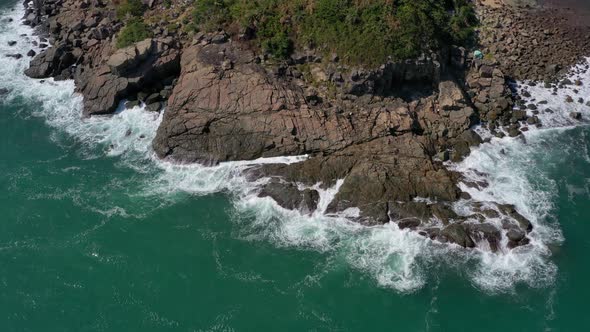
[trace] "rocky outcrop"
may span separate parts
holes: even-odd
[[[81,68],[76,78],[77,88],[84,96],[84,115],[110,114],[116,109],[120,101],[145,89],[158,84],[167,79],[171,82],[176,76],[179,70],[180,53],[174,46],[172,39],[147,39],[132,46],[115,51],[108,59],[106,63],[94,68],[87,66]]]
[[[100,1],[46,0],[27,13],[31,24],[47,29],[52,46],[36,55],[26,73],[32,77],[74,78],[78,92],[84,95],[84,116],[111,114],[125,98],[129,108],[145,102],[147,110],[158,111],[166,104],[166,111],[153,143],[157,156],[178,162],[197,162],[209,165],[231,160],[250,160],[262,157],[308,155],[307,160],[298,163],[262,165],[248,170],[248,177],[261,183],[256,192],[260,197],[269,197],[286,209],[296,209],[308,214],[317,212],[320,201],[319,189],[340,185],[332,201],[320,209],[329,215],[359,210],[355,221],[368,225],[396,222],[401,229],[411,230],[437,241],[453,243],[470,248],[484,242],[495,252],[505,236],[512,248],[526,243],[531,223],[509,206],[498,206],[495,217],[505,219],[501,230],[496,223],[485,222],[488,212],[476,211],[470,216],[460,216],[452,210],[452,204],[465,195],[456,184],[462,177],[446,168],[444,161],[461,161],[482,139],[471,129],[477,122],[497,129],[499,133],[515,129],[515,122],[528,120],[511,109],[514,103],[498,61],[471,59],[465,49],[454,47],[404,62],[390,61],[376,68],[354,68],[340,63],[336,54],[327,61],[313,51],[298,53],[283,62],[268,60],[243,42],[247,34],[232,36],[223,31],[208,34],[198,33],[191,39],[172,35],[156,23],[152,27],[155,36],[123,49],[115,49],[116,32],[122,27],[111,7]],[[158,10],[159,1],[146,1],[147,8]]]
[[[400,135],[416,129],[416,119],[404,103],[374,104],[367,108],[357,107],[353,109],[337,104],[314,107],[308,103],[303,90],[295,85],[267,74],[262,67],[253,62],[252,55],[227,43],[192,46],[185,50],[182,57],[182,71],[181,76],[169,102],[169,108],[154,144],[155,149],[159,156],[185,161],[200,161],[215,162],[239,159],[252,159],[271,156],[321,153],[330,154],[352,145],[391,135]]]
[[[68,49],[64,44],[58,44],[45,50],[38,55],[34,57],[30,64],[30,66],[25,72],[26,75],[32,78],[44,78],[60,76],[64,70],[66,70],[76,62],[76,58]],[[70,78],[68,74],[66,78]]]
[[[115,18],[114,8],[109,8],[101,1],[46,0],[37,2],[26,14],[28,24],[38,27],[41,34],[48,32],[52,46],[35,55],[26,74],[33,78],[53,77],[57,79],[75,79],[77,89],[84,97],[84,115],[88,116],[113,113],[123,99],[136,99],[137,94],[143,92],[148,95],[155,93],[164,97],[152,100],[151,107],[158,111],[167,97],[174,79],[178,76],[180,55],[180,41],[174,38],[162,35],[142,41],[125,49],[117,50],[113,46],[117,31],[122,27],[122,23]]]
[[[170,99],[168,107],[154,143],[154,148],[159,157],[188,162],[216,163],[222,161],[286,155],[313,155],[307,161],[291,165],[268,165],[255,170],[252,176],[279,176],[289,183],[297,183],[333,185],[339,179],[345,179],[337,195],[328,208],[327,213],[337,213],[353,207],[361,208],[360,222],[367,224],[385,223],[390,220],[391,207],[398,201],[410,201],[416,197],[429,197],[452,202],[460,195],[455,183],[456,176],[444,168],[440,161],[433,160],[433,156],[444,146],[457,139],[478,120],[475,110],[467,105],[467,100],[459,86],[453,81],[443,81],[440,95],[409,103],[397,98],[374,100],[332,100],[318,104],[310,102],[299,83],[278,78],[256,63],[254,55],[228,43],[199,43],[184,50],[181,63],[181,75]],[[446,107],[445,102],[451,103],[452,107]],[[294,204],[281,204],[289,208]]]
[[[496,58],[499,63],[501,70],[514,79],[525,80],[551,81],[558,77],[590,53],[590,12],[581,17],[574,9],[556,7],[528,9],[505,6],[495,7],[481,6],[477,9],[484,28],[479,39],[484,47],[483,51],[487,56]],[[583,21],[579,22],[580,17]]]

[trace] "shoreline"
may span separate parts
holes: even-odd
[[[156,76],[162,69],[168,77],[178,75],[178,80],[161,90],[153,103],[144,103],[149,107],[158,104],[156,111],[162,108],[165,96],[169,97],[164,122],[155,143],[161,157],[168,157],[165,145],[169,145],[165,125],[178,120],[178,112],[186,105],[174,104],[180,100],[182,104],[192,89],[200,90],[191,83],[220,68],[239,81],[241,75],[260,77],[261,81],[271,78],[270,90],[283,91],[278,103],[271,98],[258,106],[279,114],[273,121],[281,122],[286,118],[296,122],[308,117],[316,120],[304,122],[303,127],[293,126],[289,129],[283,125],[270,130],[271,140],[257,138],[263,150],[245,151],[239,141],[232,151],[221,148],[221,152],[206,160],[189,150],[178,154],[176,160],[194,162],[235,160],[241,157],[247,159],[311,152],[312,160],[287,167],[280,165],[264,166],[250,173],[253,178],[268,177],[286,179],[287,183],[274,180],[261,189],[260,195],[270,197],[286,208],[313,211],[317,209],[319,198],[316,190],[308,189],[301,191],[293,184],[303,182],[310,186],[320,182],[328,186],[343,178],[347,180],[333,203],[328,208],[328,212],[335,213],[362,206],[366,217],[361,216],[357,221],[367,224],[379,224],[395,220],[400,228],[409,228],[425,236],[444,242],[453,242],[465,247],[475,247],[481,241],[487,242],[492,251],[505,250],[502,243],[508,235],[508,228],[500,232],[488,223],[468,223],[470,216],[458,216],[449,206],[461,197],[456,185],[462,180],[450,172],[439,162],[450,158],[459,161],[469,153],[471,145],[477,146],[483,141],[470,128],[476,123],[469,119],[476,116],[483,121],[489,121],[492,114],[481,111],[492,104],[504,118],[506,130],[498,130],[498,135],[520,136],[520,124],[511,123],[511,118],[533,125],[539,124],[535,117],[508,110],[512,102],[504,74],[494,68],[494,62],[484,62],[467,74],[468,89],[477,96],[483,93],[488,95],[488,100],[476,104],[461,87],[461,80],[441,80],[436,93],[421,100],[415,106],[397,98],[384,98],[363,100],[363,95],[352,100],[330,98],[330,102],[345,110],[343,116],[331,104],[327,109],[335,109],[333,115],[322,116],[328,97],[317,91],[312,94],[293,89],[294,76],[270,76],[257,65],[252,65],[250,55],[245,53],[225,35],[202,35],[196,44],[183,47],[163,38],[155,38],[146,49]],[[111,107],[118,106],[117,95],[102,95],[101,86],[112,84],[116,86],[120,76],[135,59],[124,58],[119,62],[111,62],[110,68],[92,63],[97,59],[117,60],[118,52],[111,48],[108,43],[101,42],[90,49],[87,73],[70,72],[76,80],[78,89],[84,96],[91,114],[110,113]],[[524,232],[531,232],[530,223],[510,206],[497,206],[497,212],[515,221],[521,231],[511,235],[515,240],[507,248],[528,244]],[[415,182],[394,184],[405,186],[401,191],[379,180],[385,174],[403,172],[411,177],[416,168],[420,174],[431,174],[430,183]],[[461,134],[447,142],[433,144],[432,138],[422,138],[413,126],[417,125],[423,130],[433,130],[435,126],[428,122],[433,119],[435,124],[444,123],[443,130],[455,130]],[[330,130],[342,130],[328,146],[306,147],[302,151],[296,142],[278,147],[274,141],[277,136],[284,140],[307,136],[310,142],[330,139]],[[397,147],[397,154],[419,157],[417,165],[405,157],[389,159],[391,145]],[[250,118],[229,114],[227,121],[240,123],[258,121],[256,117]],[[356,128],[363,128],[376,121],[384,128],[372,127],[368,137],[356,133]],[[223,49],[224,58],[207,58],[209,67],[203,68],[202,54],[220,53]],[[209,119],[196,117],[188,120],[205,123],[198,130],[211,130]],[[440,200],[435,204],[425,204],[414,201],[422,195]],[[375,170],[373,165],[388,165],[392,162],[403,164],[391,169]],[[441,114],[453,116],[460,114],[459,122],[446,122]],[[306,104],[305,117],[300,119],[301,108],[291,109],[298,103]],[[434,145],[435,152],[425,151],[418,144]],[[486,220],[485,213],[479,211],[470,218]],[[190,144],[191,148],[216,138],[204,137],[204,141]],[[295,130],[296,135],[286,136],[277,133]],[[132,96],[133,92],[125,87],[121,95]],[[369,73],[363,75],[381,77],[385,72]],[[392,126],[399,134],[387,138]],[[212,148],[198,153],[206,155],[216,151]],[[208,106],[193,101],[195,109]],[[374,160],[364,164],[355,162],[359,159]],[[357,192],[362,185],[368,187],[364,192]],[[212,80],[205,85],[225,83]],[[96,72],[105,74],[95,81]],[[99,111],[91,111],[95,105],[100,105]],[[363,114],[363,108],[375,109]],[[382,120],[383,109],[389,115]],[[255,126],[241,130],[259,130]],[[353,136],[351,142],[341,137]],[[65,78],[63,72],[57,74],[58,78]],[[400,199],[406,203],[402,205],[395,203]],[[211,147],[219,148],[217,140]],[[341,129],[347,121],[350,127]],[[142,83],[128,81],[127,85]],[[315,129],[305,133],[306,127]],[[61,34],[52,34],[56,40]],[[367,178],[364,172],[373,172]],[[346,113],[355,114],[351,119]],[[432,184],[443,183],[437,188]],[[47,61],[39,61],[38,67]],[[292,99],[301,101],[292,104]]]
[[[478,262],[477,269],[469,269],[470,278],[477,286],[494,293],[499,292],[513,291],[516,284],[524,283],[537,288],[539,275],[546,275],[549,282],[554,277],[555,269],[548,246],[564,240],[547,234],[559,234],[559,227],[540,219],[542,214],[530,207],[538,199],[532,186],[524,180],[522,171],[530,169],[521,165],[512,171],[514,165],[511,160],[513,151],[528,151],[532,148],[521,139],[493,139],[491,143],[473,151],[461,165],[475,176],[471,182],[476,184],[483,180],[490,182],[488,187],[464,187],[480,201],[501,201],[516,204],[519,212],[531,220],[535,226],[531,234],[532,244],[514,250],[493,252],[479,243],[474,250],[465,250],[456,245],[447,245],[418,236],[418,232],[408,229],[400,230],[396,223],[366,227],[358,225],[350,220],[355,215],[320,215],[315,213],[311,216],[282,208],[269,198],[259,198],[256,194],[259,188],[242,188],[246,183],[244,177],[230,178],[225,176],[238,176],[232,162],[212,167],[202,167],[197,164],[187,165],[178,165],[150,158],[163,173],[156,183],[164,185],[161,194],[177,191],[200,195],[216,192],[229,192],[237,213],[254,218],[252,229],[263,233],[263,237],[278,245],[324,251],[346,246],[353,238],[355,247],[345,250],[362,250],[368,240],[373,250],[396,251],[411,270],[412,275],[400,276],[413,285],[410,289],[398,284],[399,280],[384,280],[380,271],[368,271],[373,278],[378,278],[380,286],[395,289],[404,293],[420,289],[424,281],[418,277],[424,272],[412,261],[426,259],[432,263],[446,261],[451,257],[463,263]],[[79,104],[74,111],[66,110],[70,122],[62,123],[62,111],[46,110],[42,117],[47,117],[51,126],[66,131],[73,136],[86,142],[106,144],[105,149],[113,149],[107,156],[122,156],[131,165],[135,157],[128,160],[126,149],[131,149],[131,154],[135,154],[134,140],[141,138],[133,125],[142,123],[153,114],[138,108],[116,114],[111,117],[98,117],[94,119],[79,119]],[[385,258],[374,252],[362,256],[374,264]],[[517,180],[518,186],[502,186],[501,179],[507,175],[512,179]],[[496,166],[480,163],[482,154],[486,158],[502,162]],[[129,122],[134,130],[129,137],[125,136],[126,129],[123,125]],[[515,195],[521,193],[523,201],[504,195],[512,190]],[[398,276],[398,272],[387,270],[387,277]],[[354,266],[363,270],[370,267],[358,267],[355,260],[349,262]],[[369,233],[378,238],[368,238],[360,235]],[[210,179],[213,183],[202,183],[203,179]],[[38,80],[29,82],[42,86]],[[241,190],[255,190],[246,194]],[[108,133],[103,133],[103,128],[109,128]],[[97,134],[98,142],[91,136]],[[529,141],[529,132],[524,135]],[[571,121],[566,112],[565,119]],[[393,247],[380,248],[388,244]],[[114,137],[102,137],[108,134]]]

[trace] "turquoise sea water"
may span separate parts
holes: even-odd
[[[569,125],[566,108],[553,96],[554,109],[563,107],[563,117],[552,115],[544,121],[559,128],[527,133],[526,142],[507,140],[486,145],[458,168],[480,168],[490,173],[490,189],[479,195],[517,204],[521,212],[535,219],[540,232],[533,250],[498,257],[439,246],[390,226],[368,229],[347,224],[342,218],[306,217],[278,210],[271,202],[252,198],[239,172],[245,165],[231,164],[212,169],[175,166],[153,160],[148,146],[159,121],[158,116],[136,109],[105,119],[79,120],[79,98],[72,95],[72,82],[31,81],[21,75],[24,62],[5,58],[7,40],[19,40],[19,48],[28,49],[21,34],[30,30],[4,20],[7,15],[19,15],[13,1],[6,1],[0,8],[0,87],[12,90],[0,104],[0,331],[464,331],[590,331],[590,317],[586,313],[590,275],[590,127]]]

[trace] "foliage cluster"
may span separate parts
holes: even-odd
[[[141,0],[123,0],[117,4],[116,11],[118,18],[125,21],[125,25],[117,35],[116,46],[118,48],[123,48],[145,39],[151,37],[151,32],[144,22],[142,17],[144,12],[145,6]]]
[[[144,3],[140,0],[123,0],[117,4],[116,9],[117,18],[122,19],[126,17],[137,17],[143,15],[144,9]]]
[[[151,37],[151,32],[145,24],[140,18],[135,17],[128,20],[125,26],[122,28],[117,37],[116,44],[116,48],[122,48],[127,47],[135,43],[143,40],[147,38]]]
[[[193,17],[195,26],[202,30],[212,31],[221,27],[238,26],[243,29],[247,27],[255,31],[258,45],[274,57],[283,58],[289,55],[295,47],[315,47],[327,53],[334,52],[346,61],[352,63],[375,64],[382,62],[390,56],[400,60],[419,56],[423,51],[436,49],[445,44],[452,43],[466,45],[473,39],[473,26],[478,23],[469,0],[198,0],[194,5]]]

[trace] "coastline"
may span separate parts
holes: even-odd
[[[224,162],[212,167],[163,161],[153,155],[150,143],[161,120],[157,113],[138,107],[118,112],[111,116],[81,117],[82,108],[81,95],[68,96],[73,90],[74,81],[34,80],[25,77],[20,71],[16,73],[15,90],[10,94],[20,96],[19,90],[33,98],[38,92],[43,102],[43,109],[37,116],[44,117],[49,125],[78,139],[84,144],[102,146],[107,156],[122,156],[125,165],[142,173],[148,164],[163,172],[150,182],[149,191],[163,197],[175,192],[201,196],[216,193],[228,193],[235,209],[234,216],[241,227],[247,228],[248,237],[265,240],[279,247],[337,253],[350,267],[368,274],[380,287],[389,288],[401,293],[413,293],[431,281],[426,275],[425,265],[452,262],[451,266],[461,267],[459,274],[467,273],[470,282],[477,288],[490,293],[514,292],[517,284],[535,288],[553,283],[557,273],[551,248],[563,241],[559,225],[546,220],[544,215],[548,208],[545,193],[539,191],[529,173],[534,171],[527,154],[544,150],[542,141],[529,146],[528,141],[536,142],[531,135],[537,133],[539,138],[554,131],[585,123],[573,119],[556,104],[563,103],[563,94],[576,86],[558,90],[561,97],[548,100],[555,113],[543,113],[545,127],[526,131],[519,139],[489,137],[484,127],[475,127],[484,139],[491,139],[473,151],[466,159],[458,164],[458,171],[468,178],[459,185],[479,201],[489,201],[498,204],[514,204],[519,212],[532,222],[535,228],[528,235],[532,243],[508,251],[503,249],[508,245],[506,237],[502,239],[501,250],[493,254],[486,241],[477,242],[477,248],[466,250],[457,245],[443,244],[420,235],[410,228],[402,229],[394,222],[366,227],[353,221],[358,215],[354,208],[340,214],[321,213],[333,198],[337,187],[325,188],[312,188],[320,193],[319,209],[311,215],[279,206],[273,199],[258,197],[264,178],[253,182],[243,176],[246,170],[259,167],[258,161],[242,162]],[[523,84],[532,93],[551,97],[551,91],[546,91],[542,85],[530,86]],[[30,36],[29,27],[18,27],[8,40],[16,40],[25,33]],[[300,161],[287,157],[262,162],[289,163]],[[458,201],[453,207],[456,211],[462,211],[468,201]],[[8,63],[18,63],[20,68],[26,66],[26,59],[14,60],[7,58]],[[26,44],[19,43],[17,47],[23,55],[27,50]],[[387,263],[393,258],[402,265],[391,266]],[[587,109],[580,109],[586,120],[590,114]],[[5,53],[15,49],[4,46]],[[54,101],[52,95],[63,96]],[[532,110],[527,110],[528,116],[533,116]],[[589,78],[579,77],[584,83]],[[553,120],[559,120],[553,129]],[[513,157],[519,160],[515,166]],[[535,101],[535,94],[529,100]]]
[[[259,75],[261,82],[268,79],[274,83],[259,90],[259,83],[254,84],[253,94],[261,94],[267,89],[281,93],[278,102],[271,97],[254,106],[265,111],[256,116],[266,117],[268,110],[277,114],[270,123],[279,123],[267,133],[270,138],[236,136],[237,142],[228,142],[226,137],[233,129],[221,127],[221,137],[230,148],[221,147],[217,137],[201,134],[203,140],[186,143],[190,149],[175,153],[174,160],[188,162],[213,162],[291,155],[312,154],[311,160],[290,165],[265,165],[249,171],[250,178],[254,180],[273,178],[258,191],[259,196],[272,198],[284,207],[313,213],[318,209],[320,193],[312,187],[321,182],[324,189],[343,179],[347,179],[325,211],[334,215],[363,206],[354,219],[367,225],[376,225],[395,220],[399,228],[408,228],[420,234],[442,242],[453,242],[465,247],[478,247],[484,243],[494,253],[530,243],[525,234],[532,231],[532,224],[511,206],[494,206],[490,211],[472,210],[470,215],[462,216],[453,211],[452,205],[456,200],[470,198],[457,189],[462,177],[447,170],[442,162],[450,158],[457,162],[469,154],[471,145],[478,146],[483,140],[469,129],[479,120],[486,122],[499,114],[504,117],[504,127],[493,134],[520,136],[522,128],[539,125],[537,117],[508,109],[513,102],[509,92],[507,78],[494,67],[496,61],[488,61],[478,65],[467,74],[467,89],[463,90],[460,79],[440,80],[435,93],[428,97],[410,102],[397,98],[381,97],[376,100],[362,96],[375,94],[368,82],[380,82],[385,75],[400,75],[396,68],[364,73],[363,85],[357,87],[362,93],[351,100],[329,97],[317,91],[310,93],[293,87],[294,79],[273,73],[291,69],[271,67],[272,76],[258,65],[252,65],[253,59],[224,35],[202,35],[189,46],[182,47],[168,37],[156,38],[146,47],[135,46],[136,53],[146,52],[156,78],[146,78],[147,83],[178,75],[179,79],[153,92],[158,94],[151,104],[156,112],[169,97],[164,119],[155,142],[159,157],[170,157],[169,132],[175,137],[184,134],[168,124],[178,122],[178,114],[189,113],[185,110],[187,96],[211,84],[225,84],[223,80],[212,79],[201,86],[190,86],[220,68],[240,83],[240,76]],[[119,87],[120,74],[131,68],[135,58],[121,58],[107,41],[89,47],[88,67],[77,66],[78,72],[68,72],[76,80],[77,90],[85,96],[85,114],[109,114],[124,96],[130,101],[136,90],[133,85],[144,85],[144,81],[127,81],[113,96],[100,89],[106,85]],[[511,219],[516,227],[500,228],[484,221],[495,213]],[[208,117],[200,115],[187,120],[197,123],[196,131],[209,134],[211,123]],[[243,117],[239,114],[228,114],[227,123],[256,123],[257,117]],[[431,136],[450,130],[456,133],[454,138],[433,140]],[[188,108],[207,109],[212,101],[192,101]],[[224,58],[202,58],[202,54],[214,54],[223,51]],[[301,136],[309,142],[321,142],[316,146],[300,146]],[[412,69],[402,68],[403,76],[414,76]],[[46,63],[46,51],[37,63],[36,68]],[[416,181],[400,182],[395,178],[416,177]],[[432,68],[435,61],[430,60],[417,65]],[[256,132],[261,128],[254,125],[240,130]],[[453,59],[465,67],[469,58]],[[57,78],[67,78],[63,71],[57,70]],[[243,141],[253,146],[253,150],[244,149]],[[422,202],[421,198],[431,198],[435,204]],[[327,108],[333,110],[333,115],[322,115]],[[382,177],[399,173],[387,182]],[[399,158],[391,158],[391,145]],[[308,189],[299,190],[297,183],[303,183]],[[64,36],[55,32],[51,37],[58,39]],[[300,104],[307,105],[302,117]],[[468,183],[469,186],[483,186],[483,183]],[[450,121],[444,119],[449,116],[460,116]],[[244,89],[250,89],[248,81],[244,81]],[[284,125],[286,120],[300,125]],[[392,128],[398,133],[389,138]],[[359,159],[371,162],[358,164]],[[275,144],[278,136],[282,146]],[[359,134],[356,128],[366,128]],[[362,114],[362,108],[371,110]],[[283,137],[284,131],[292,134]],[[320,67],[316,74],[322,76]]]

